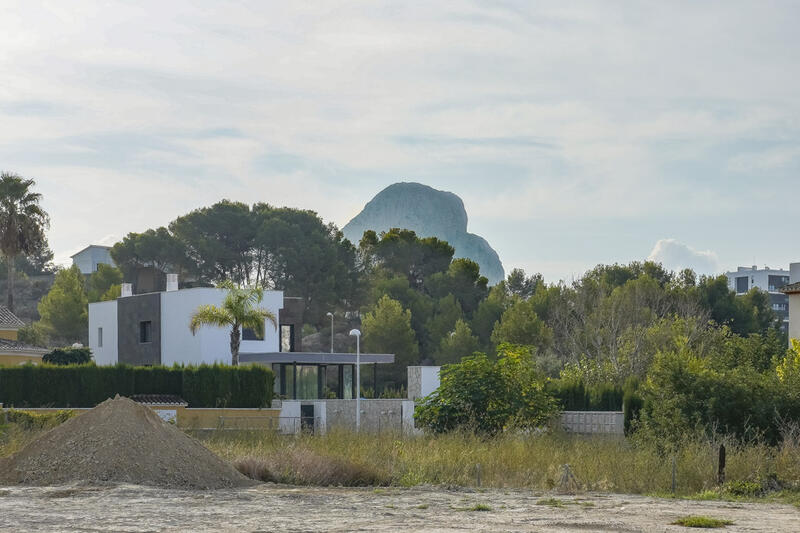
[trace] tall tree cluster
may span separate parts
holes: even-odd
[[[381,369],[383,383],[400,387],[405,381],[405,367],[410,364],[447,364],[478,351],[492,355],[502,343],[528,346],[543,369],[554,376],[565,370],[621,382],[631,376],[644,377],[654,357],[676,330],[689,338],[699,337],[705,329],[723,327],[736,336],[773,333],[776,321],[766,295],[756,290],[739,298],[728,288],[726,277],[697,277],[692,271],[670,272],[654,262],[600,265],[572,283],[547,284],[540,274],[527,275],[522,269],[514,269],[504,281],[490,288],[475,262],[454,256],[454,248],[438,238],[421,238],[411,230],[395,229],[382,233],[366,231],[357,248],[312,211],[224,201],[178,217],[167,226],[129,234],[112,248],[112,255],[128,280],[142,266],[179,274],[184,283],[215,284],[228,280],[238,284],[281,290],[305,300],[304,322],[318,331],[328,326],[327,311],[347,318],[346,328],[362,326],[366,350],[396,354],[398,362]]]
[[[311,211],[224,200],[178,217],[166,226],[126,235],[110,252],[120,270],[103,266],[87,279],[71,268],[59,272],[52,290],[38,305],[42,319],[31,337],[49,336],[51,343],[85,339],[87,302],[116,298],[122,281],[132,281],[141,269],[178,273],[184,285],[236,285],[281,290],[305,300],[304,322],[315,331],[327,327],[329,311],[348,322],[344,327],[362,327],[365,350],[396,354],[398,362],[381,369],[384,385],[403,386],[407,364],[451,364],[478,351],[493,357],[502,344],[526,346],[542,370],[551,375],[579,375],[581,379],[621,383],[631,377],[645,377],[658,353],[673,349],[676,337],[703,351],[715,343],[732,343],[724,338],[751,339],[762,348],[763,360],[772,360],[774,347],[785,343],[766,294],[755,290],[738,298],[728,287],[726,277],[698,277],[692,271],[670,272],[652,261],[598,266],[573,283],[547,283],[541,276],[514,269],[505,280],[490,288],[475,262],[454,256],[454,249],[441,239],[419,237],[412,231],[396,228],[381,234],[367,230],[356,248],[339,230]],[[5,173],[0,180],[0,239],[9,280],[17,273],[44,269],[51,257],[44,234],[48,221],[31,181]]]
[[[291,295],[302,297],[306,303],[304,319],[308,324],[321,325],[327,312],[352,305],[357,291],[358,274],[355,248],[333,224],[327,224],[313,211],[274,207],[261,203],[252,205],[224,200],[209,207],[197,209],[172,221],[168,226],[130,234],[112,248],[111,255],[128,280],[132,280],[138,268],[151,267],[163,273],[177,273],[182,281],[200,285],[217,284],[228,280],[240,285],[250,285],[267,289],[282,290]]]

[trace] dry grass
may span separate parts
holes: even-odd
[[[206,446],[235,465],[242,472],[255,479],[297,485],[394,486],[434,485],[477,486],[476,465],[481,464],[481,487],[550,490],[558,487],[563,473],[562,465],[569,464],[580,490],[669,495],[671,483],[671,455],[661,453],[652,445],[614,438],[582,437],[555,433],[533,436],[505,435],[490,439],[456,433],[439,436],[404,437],[386,433],[380,435],[333,431],[325,436],[281,436],[269,433],[220,432],[204,437]],[[727,486],[765,486],[765,498],[800,503],[800,439],[791,437],[775,448],[757,442],[745,444],[724,440],[727,450]],[[716,487],[716,460],[719,441],[687,439],[677,451],[677,495],[684,497],[704,496],[727,500],[729,493]],[[0,458],[20,450],[37,435],[38,431],[24,430],[12,424],[0,428]]]
[[[387,485],[391,482],[388,474],[370,465],[362,464],[343,458],[320,455],[310,450],[294,449],[284,454],[274,454],[262,456],[247,456],[233,461],[234,466],[242,473],[249,477],[262,481],[302,485],[371,486]]]
[[[578,437],[560,434],[533,436],[503,436],[491,439],[482,439],[468,434],[451,434],[434,437],[403,437],[387,434],[376,435],[334,431],[325,436],[284,437],[260,434],[216,434],[204,442],[210,449],[239,465],[241,472],[256,471],[254,477],[295,484],[330,485],[385,485],[410,486],[422,484],[476,486],[476,465],[481,464],[481,487],[524,487],[543,490],[556,489],[562,476],[562,465],[569,464],[581,489],[633,493],[667,492],[671,485],[671,456],[659,453],[656,448],[644,444],[636,445],[622,439]],[[727,440],[727,480],[758,483],[779,473],[782,487],[800,486],[800,446],[790,440],[777,448],[757,443],[743,444]],[[676,455],[678,495],[691,495],[716,487],[716,458],[719,442],[692,440],[684,443]]]

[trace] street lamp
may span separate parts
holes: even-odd
[[[355,385],[356,395],[356,432],[359,432],[360,428],[360,340],[361,332],[357,329],[352,329],[349,334],[356,337],[357,350],[356,355],[356,381]]]
[[[331,342],[330,353],[333,354],[334,352],[334,315],[331,311],[326,314],[331,320]]]

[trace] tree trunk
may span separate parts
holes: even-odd
[[[13,296],[14,288],[15,264],[14,257],[6,256],[7,264],[7,307],[13,314],[14,310],[14,300]]]
[[[234,366],[238,366],[239,362],[240,332],[240,328],[239,324],[235,324],[232,328],[230,336],[230,346],[232,358],[231,364]]]

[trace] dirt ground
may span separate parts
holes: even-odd
[[[208,491],[186,491],[125,485],[103,488],[73,487],[0,487],[0,531],[161,532],[194,531],[281,532],[352,531],[422,531],[439,532],[462,531],[539,531],[543,532],[590,531],[658,532],[692,530],[668,524],[681,516],[699,514],[735,521],[724,531],[800,532],[800,509],[786,505],[670,500],[627,495],[595,494],[564,496],[519,490],[446,490],[439,488],[385,489],[315,488],[266,485],[249,488]],[[546,506],[541,500],[555,497],[563,507]],[[489,510],[476,510],[476,506],[488,506]]]

